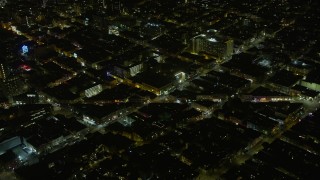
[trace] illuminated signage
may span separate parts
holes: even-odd
[[[22,53],[25,54],[29,52],[28,46],[24,45],[22,47]]]

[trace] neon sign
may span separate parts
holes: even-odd
[[[25,54],[29,52],[29,50],[28,46],[24,45],[22,47],[22,53]]]

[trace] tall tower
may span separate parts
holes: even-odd
[[[231,57],[233,53],[234,47],[234,41],[231,39],[230,39],[225,42],[226,44],[226,54],[224,54],[228,57]]]
[[[0,64],[0,81],[4,82],[5,81],[7,77],[7,73],[5,68],[3,64]]]
[[[43,0],[42,4],[42,8],[46,8],[46,3],[47,5],[48,0]]]
[[[7,3],[7,0],[0,0],[0,7],[4,7]]]
[[[112,0],[110,1],[111,5],[111,10],[118,13],[122,13],[122,7],[123,9],[122,5],[123,7],[121,0]]]
[[[106,4],[105,0],[103,0],[103,8],[106,9],[107,8],[107,4]]]

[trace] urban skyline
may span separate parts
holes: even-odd
[[[277,0],[259,1],[243,0],[129,0],[0,0],[0,179],[195,179],[199,180],[214,179],[319,179],[320,159],[320,101],[319,97],[320,87],[320,22],[319,1]]]

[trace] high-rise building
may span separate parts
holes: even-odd
[[[24,81],[23,81],[18,77],[10,77],[3,81],[1,87],[3,90],[5,95],[8,97],[16,96],[21,94],[25,92],[27,92],[26,91],[28,87],[26,86]]]
[[[162,24],[158,23],[151,22],[147,22],[142,26],[140,28],[140,36],[143,37],[155,38],[162,34],[164,30],[164,26]]]
[[[7,77],[7,71],[4,65],[2,64],[0,64],[0,81],[5,81]]]
[[[105,9],[109,10],[113,12],[120,13],[122,13],[123,9],[123,2],[122,4],[121,0],[99,0],[101,1],[97,1],[99,2],[99,6]]]
[[[230,57],[231,57],[234,51],[234,41],[231,39],[230,39],[225,42],[226,44],[226,52],[225,56],[229,58]]]
[[[139,62],[135,63],[126,63],[126,62],[121,65],[114,66],[114,71],[117,76],[124,78],[133,77],[139,73],[143,71],[144,65],[143,67],[143,63]]]
[[[218,58],[223,58],[225,59],[231,57],[231,56],[233,52],[233,40],[229,39],[225,39],[217,36],[214,36],[203,34],[193,37],[192,40],[192,52],[194,53],[198,53],[203,52],[209,54]]]
[[[39,103],[40,98],[38,94],[34,92],[27,92],[29,93],[25,93],[15,96],[9,99],[13,102],[10,103],[17,105],[28,104],[34,104]]]

